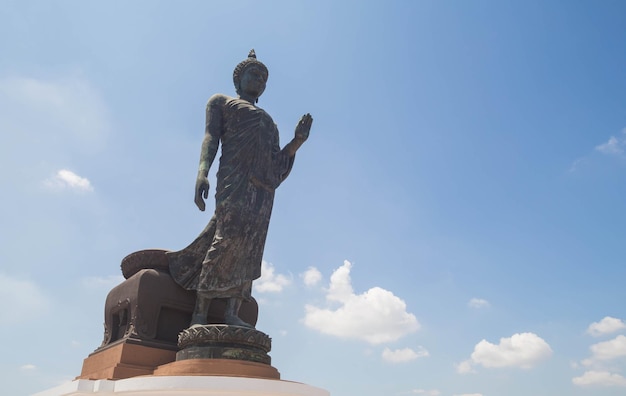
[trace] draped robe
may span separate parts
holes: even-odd
[[[201,292],[212,298],[239,297],[249,299],[252,281],[261,276],[261,262],[273,204],[275,190],[288,175],[295,159],[280,149],[278,130],[271,117],[263,110],[244,100],[215,94],[207,104],[207,113],[221,119],[211,121],[214,127],[206,129],[213,139],[219,139],[221,146],[221,154],[217,176],[215,213],[206,227],[190,245],[181,251],[168,253],[170,272],[174,280],[184,288]]]

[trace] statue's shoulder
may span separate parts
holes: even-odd
[[[207,105],[207,109],[211,108],[212,107],[220,107],[224,106],[224,104],[231,100],[233,100],[233,98],[223,94],[215,94],[209,98]]]

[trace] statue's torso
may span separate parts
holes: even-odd
[[[218,203],[227,199],[236,199],[245,189],[245,185],[252,181],[256,182],[260,185],[272,189],[277,185],[276,174],[274,170],[274,158],[279,150],[279,138],[276,126],[268,113],[246,101],[236,98],[228,98],[225,102],[222,109],[222,129],[220,139],[222,151],[217,179],[216,198]]]

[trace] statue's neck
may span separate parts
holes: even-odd
[[[255,105],[258,98],[248,95],[244,94],[240,94],[242,95],[239,95],[239,98],[248,102],[253,105]]]

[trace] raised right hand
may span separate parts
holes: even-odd
[[[303,115],[298,123],[296,127],[295,134],[295,139],[302,143],[308,139],[310,130],[313,120],[312,116],[308,113]]]

